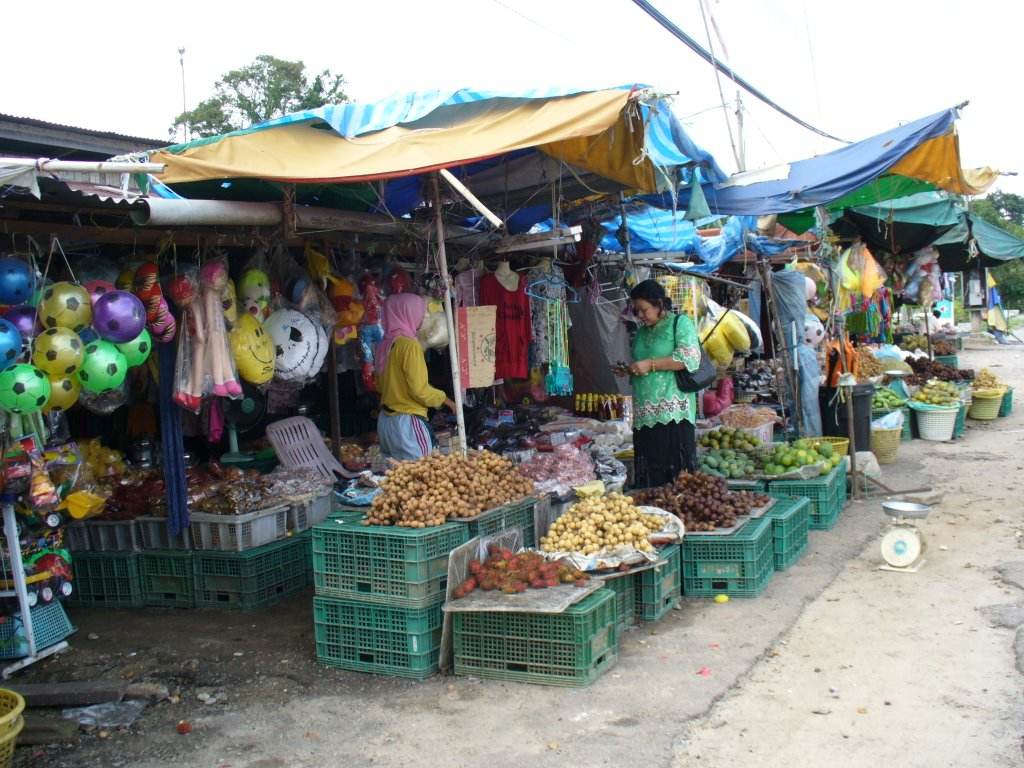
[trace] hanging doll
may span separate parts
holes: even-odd
[[[182,408],[195,413],[199,413],[206,386],[205,352],[207,337],[202,303],[198,296],[199,292],[194,272],[176,275],[169,287],[170,296],[181,312],[182,331],[179,335],[176,366],[174,402]]]
[[[233,398],[240,398],[242,394],[241,386],[238,381],[230,351],[226,329],[222,304],[222,297],[228,282],[228,274],[226,264],[219,259],[204,264],[200,272],[200,278],[202,289],[202,300],[206,334],[207,352],[209,359],[209,369],[213,382],[212,391],[217,396]]]
[[[381,322],[381,312],[382,300],[375,276],[368,272],[360,279],[360,285],[363,295],[363,302],[364,313],[359,333],[362,356],[362,381],[368,391],[376,391],[376,383],[374,379],[374,363],[375,347],[384,339],[384,332]]]
[[[158,265],[153,262],[146,262],[139,266],[134,275],[132,287],[133,293],[145,304],[147,315],[147,328],[153,336],[154,340],[161,343],[165,343],[173,340],[176,330],[176,323],[160,287]]]

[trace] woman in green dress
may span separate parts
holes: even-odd
[[[675,372],[684,369],[694,372],[699,366],[701,353],[695,324],[687,315],[673,313],[671,302],[661,284],[654,280],[647,280],[638,284],[630,293],[634,314],[639,324],[632,343],[633,362],[626,370],[631,377],[633,390],[633,427],[635,463],[635,485],[640,489],[672,482],[681,470],[696,470],[696,442],[695,438],[696,394],[681,391],[677,385]]]

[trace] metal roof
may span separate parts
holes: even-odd
[[[166,139],[160,140],[77,127],[31,118],[0,113],[0,148],[4,153],[37,156],[90,159],[104,159],[113,156],[163,147],[168,143]]]

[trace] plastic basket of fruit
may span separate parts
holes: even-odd
[[[264,545],[285,537],[287,533],[288,507],[283,505],[238,515],[222,515],[194,513],[191,517],[190,531],[194,550],[205,550],[241,551]]]
[[[832,446],[832,451],[840,456],[846,456],[849,449],[849,437],[844,437],[825,436],[814,438],[812,442],[815,446],[817,450],[821,453],[820,446],[826,443]]]
[[[920,438],[931,441],[947,441],[952,439],[958,413],[960,409],[959,405],[940,407],[936,406],[926,409],[919,407],[914,407],[916,421]]]
[[[967,415],[973,420],[992,420],[998,417],[1006,389],[974,389],[971,405]]]

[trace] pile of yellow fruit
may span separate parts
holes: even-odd
[[[935,406],[947,406],[958,405],[960,401],[959,391],[953,383],[931,380],[914,395],[913,401]]]
[[[540,542],[541,550],[547,552],[579,552],[588,555],[625,546],[631,546],[642,552],[648,552],[654,549],[648,538],[650,534],[662,530],[665,521],[657,515],[644,514],[635,505],[633,499],[619,493],[613,493],[606,496],[585,499],[578,502],[553,523],[547,535]]]

